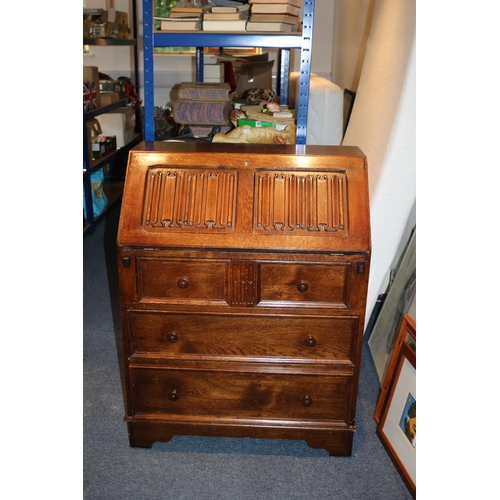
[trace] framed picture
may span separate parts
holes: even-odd
[[[377,434],[413,496],[416,497],[416,373],[416,353],[407,344],[403,344],[397,358],[393,383],[390,388],[386,405],[381,415],[380,421],[377,427]]]
[[[343,115],[343,136],[344,138],[352,111],[356,94],[356,93],[348,89],[344,89]]]
[[[374,414],[375,421],[379,424],[381,414],[385,407],[390,389],[394,381],[394,377],[396,369],[396,364],[403,345],[407,346],[416,353],[416,324],[413,318],[406,313],[403,317],[392,356],[387,369],[376,406]]]
[[[389,360],[393,351],[404,314],[407,314],[414,301],[416,293],[416,230],[414,230],[405,246],[394,272],[384,301],[368,340],[368,344],[375,366],[381,386],[385,376]]]

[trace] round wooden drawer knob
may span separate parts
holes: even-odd
[[[171,333],[167,335],[167,338],[168,342],[173,343],[177,342],[178,340],[178,334],[175,332],[171,332]]]
[[[316,344],[316,339],[312,336],[308,336],[305,340],[305,345],[308,347],[314,347]]]
[[[174,389],[167,396],[170,401],[174,402],[178,400],[179,398],[179,394],[177,390],[175,389]]]
[[[189,285],[189,281],[188,278],[180,278],[177,283],[178,287],[182,289],[186,289]]]
[[[313,403],[312,399],[307,395],[303,397],[301,401],[302,405],[306,407],[310,407]]]
[[[306,281],[302,281],[302,279],[297,285],[297,290],[302,293],[307,291],[309,287],[308,283]]]

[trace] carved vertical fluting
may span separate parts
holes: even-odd
[[[252,261],[233,261],[230,265],[230,282],[231,286],[230,290],[230,294],[228,302],[231,306],[248,307],[254,306],[259,302],[258,293],[258,275],[257,264]]]
[[[337,232],[346,229],[346,196],[345,185],[346,179],[344,173],[320,172],[310,173],[259,171],[256,180],[254,227],[258,230],[277,231]]]
[[[158,167],[150,169],[147,180],[145,200],[143,208],[143,225],[150,228],[189,229],[203,229],[212,228],[222,230],[232,229],[234,218],[236,190],[236,171],[222,168],[211,171],[200,169],[182,169],[172,170]]]

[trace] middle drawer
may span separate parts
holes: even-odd
[[[314,359],[336,363],[340,362],[353,363],[355,350],[354,340],[358,326],[358,318],[354,316],[335,317],[316,315],[301,315],[219,314],[215,313],[203,314],[186,312],[140,311],[129,311],[129,317],[131,337],[130,354],[134,356],[155,355],[162,358],[187,359],[202,358],[238,357],[260,361],[275,357],[288,358],[294,362],[309,361]]]

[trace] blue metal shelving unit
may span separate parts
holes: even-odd
[[[87,225],[84,229],[83,236],[93,233],[96,225],[103,216],[105,212],[98,217],[94,216],[92,200],[91,183],[91,174],[108,163],[112,163],[123,151],[119,149],[115,152],[97,161],[92,161],[88,153],[87,132],[86,121],[113,110],[127,105],[131,102],[130,99],[124,99],[117,103],[88,112],[83,114],[83,189],[85,204]],[[114,47],[125,46],[133,47],[135,87],[137,93],[139,84],[138,67],[137,28],[136,0],[132,2],[132,13],[133,38],[129,39],[95,38],[83,38],[83,45],[93,45]],[[137,134],[133,141],[125,146],[122,150],[128,150],[137,144],[142,138],[141,134]]]
[[[145,141],[154,141],[154,48],[159,47],[177,46],[196,47],[196,81],[203,81],[203,48],[208,47],[245,47],[276,48],[280,49],[280,97],[281,103],[286,104],[288,97],[288,85],[290,54],[290,49],[297,49],[301,51],[298,107],[297,112],[297,134],[296,141],[297,145],[306,145],[307,118],[309,91],[314,11],[315,0],[304,0],[302,33],[295,34],[283,33],[260,33],[251,32],[239,33],[185,32],[155,32],[153,28],[153,0],[143,0],[144,70],[144,135]]]

